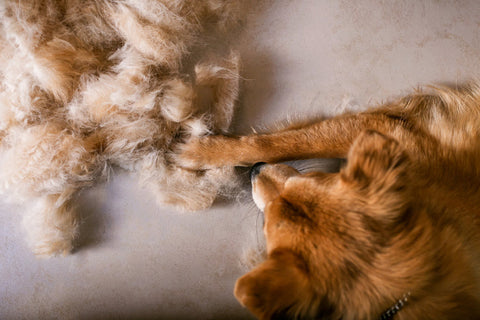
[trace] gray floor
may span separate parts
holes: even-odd
[[[136,180],[118,171],[109,183],[84,193],[79,205],[85,217],[79,251],[71,256],[44,260],[36,259],[26,246],[20,220],[21,208],[0,203],[0,319],[226,319],[249,318],[248,312],[241,308],[234,298],[232,292],[235,280],[245,271],[245,255],[261,243],[258,212],[248,198],[248,188],[235,200],[219,201],[208,211],[192,213],[181,213],[157,206],[152,198],[136,185]],[[409,91],[420,84],[437,83],[453,84],[477,77],[480,73],[480,3],[476,1],[416,0],[398,1],[365,0],[361,1],[279,0],[264,3],[255,9],[237,43],[243,58],[243,91],[234,127],[235,132],[242,133],[289,118],[303,118],[315,115],[333,115],[350,108],[359,109]]]

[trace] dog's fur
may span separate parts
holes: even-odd
[[[203,174],[182,169],[175,165],[168,156],[174,144],[189,136],[198,136],[211,132],[225,132],[229,127],[239,86],[239,59],[235,52],[230,52],[228,43],[219,47],[216,39],[225,39],[225,32],[239,25],[245,1],[229,0],[6,0],[0,2],[0,193],[8,190],[11,200],[26,203],[26,226],[34,252],[39,255],[69,253],[78,231],[79,219],[74,209],[74,200],[80,189],[90,186],[100,177],[105,176],[111,164],[139,173],[140,179],[155,195],[159,202],[193,210],[209,207],[221,187],[233,179],[232,169],[213,170]],[[209,40],[226,53],[216,57],[208,52]]]
[[[480,319],[480,88],[476,84],[460,89],[435,88],[413,94],[390,104],[358,114],[350,114],[270,134],[257,134],[243,137],[213,136],[193,140],[182,148],[179,158],[185,166],[197,169],[236,165],[249,165],[262,161],[270,163],[254,170],[252,181],[254,199],[265,215],[265,231],[268,259],[236,282],[235,294],[240,303],[261,319],[270,319],[278,316],[331,319],[377,319],[399,299],[410,293],[409,299],[394,318],[399,319]],[[315,173],[302,174],[284,164],[271,164],[279,161],[312,157],[335,157],[347,159],[346,165],[337,174]]]

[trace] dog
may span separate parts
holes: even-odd
[[[239,302],[260,319],[294,318],[309,319],[444,319],[480,319],[480,88],[478,84],[471,83],[461,88],[431,87],[361,113],[344,115],[271,133],[242,136],[208,136],[191,140],[180,148],[179,161],[187,168],[206,169],[227,166],[253,166],[251,173],[253,200],[264,213],[264,230],[267,246],[267,259],[236,281],[234,293]],[[280,161],[307,158],[346,158],[346,164],[336,173],[315,172],[302,174]]]

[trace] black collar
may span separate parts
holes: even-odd
[[[393,319],[394,316],[404,307],[407,302],[409,297],[410,297],[410,292],[406,293],[404,296],[395,303],[392,307],[387,310],[380,316],[380,320],[388,320]]]

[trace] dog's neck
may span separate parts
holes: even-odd
[[[393,319],[393,318],[405,305],[408,301],[409,296],[410,298],[410,292],[408,292],[391,307],[387,310],[380,316],[380,320],[388,320]]]

